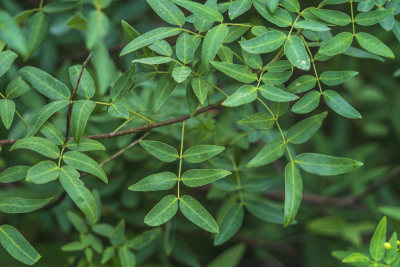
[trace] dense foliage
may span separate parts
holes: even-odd
[[[207,266],[335,266],[351,264],[358,266],[399,266],[397,230],[400,226],[399,190],[395,180],[399,176],[400,100],[396,78],[400,73],[395,56],[400,38],[400,22],[395,18],[400,12],[400,0],[327,0],[319,1],[273,0],[192,1],[188,0],[113,0],[23,1],[3,0],[0,4],[0,152],[0,243],[4,249],[0,251],[0,266],[36,265],[41,266]]]

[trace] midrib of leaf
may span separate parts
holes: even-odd
[[[180,201],[189,209],[199,218],[200,218],[200,220],[207,224],[209,227],[215,231],[218,229],[215,229],[213,225],[211,225],[205,220],[204,219],[204,218],[188,205],[187,204],[181,197]]]
[[[222,175],[222,172],[218,173],[217,173],[205,176],[197,177],[192,178],[182,177],[182,180],[191,180],[189,181],[197,180],[206,179],[208,178],[217,176]]]
[[[349,166],[358,166],[355,164],[330,164],[316,163],[306,162],[297,160],[293,161],[296,163],[308,165],[325,166],[332,167]]]
[[[155,181],[144,183],[140,185],[137,186],[137,188],[141,188],[147,186],[160,183],[165,182],[173,181],[177,181],[179,179],[175,178],[169,178],[167,179],[162,179]]]
[[[216,148],[215,149],[209,150],[206,152],[193,153],[184,155],[184,157],[193,156],[202,155],[200,154],[205,154],[220,150],[221,149]]]
[[[0,230],[5,236],[17,249],[34,262],[36,262],[37,258],[34,258],[32,257],[28,254],[7,234],[8,233],[4,231],[0,225]]]
[[[29,205],[30,204],[24,205],[16,203],[0,203],[0,206],[7,207],[16,207],[31,208],[40,207],[43,203],[47,202],[45,201],[42,202],[37,204],[33,204]]]
[[[296,188],[294,174],[295,167],[293,163],[294,162],[289,163],[291,164],[291,173],[290,177],[291,177],[292,188],[291,192],[292,190],[292,199],[290,207],[290,217],[292,217],[292,215],[294,208],[295,189]]]

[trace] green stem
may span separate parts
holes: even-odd
[[[16,109],[15,111],[16,115],[17,115],[26,128],[28,128],[28,126],[26,122],[21,115]]]
[[[42,8],[43,4],[43,0],[40,0],[39,8],[39,12]]]
[[[113,133],[117,132],[124,126],[135,118],[135,116],[132,117],[128,119],[117,128],[113,131]]]
[[[239,195],[240,203],[242,205],[244,205],[244,200],[242,188],[240,176],[239,171],[237,167],[236,163],[233,158],[234,157],[230,156],[230,159],[232,163],[234,170],[235,175],[236,177],[237,187]]]
[[[352,24],[353,36],[357,35],[356,34],[355,29],[355,21],[354,17],[353,4],[353,0],[349,0],[351,12],[351,20]]]
[[[322,86],[321,85],[319,76],[316,68],[315,61],[314,57],[313,56],[309,46],[307,42],[302,35],[300,36],[303,42],[310,57],[310,60],[312,64],[315,77],[319,88],[320,94],[323,94]]]
[[[180,196],[180,189],[181,173],[182,167],[183,151],[184,133],[185,121],[183,121],[182,124],[181,144],[180,148],[179,163],[178,180],[177,197],[179,200]]]
[[[146,117],[142,115],[141,115],[138,113],[134,111],[130,110],[129,111],[129,112],[137,116],[138,117],[139,117],[145,120],[150,124],[152,124],[152,121]]]

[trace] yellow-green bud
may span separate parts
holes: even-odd
[[[392,245],[388,242],[385,242],[384,245],[385,249],[389,249],[388,250],[392,249]]]
[[[399,247],[400,245],[400,241],[398,239],[396,242]]]

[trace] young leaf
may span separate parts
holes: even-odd
[[[234,267],[239,266],[240,262],[242,259],[245,252],[245,245],[241,243],[231,247],[224,251],[207,265],[207,267],[217,267],[221,266],[228,267]]]
[[[58,147],[51,141],[41,137],[27,137],[19,140],[11,146],[10,151],[12,151],[16,149],[26,149],[34,151],[44,156],[49,158],[56,159],[60,156],[60,151]]]
[[[327,72],[323,72],[320,76],[320,80],[325,84],[329,86],[334,86],[342,83],[358,74],[358,72],[354,71],[325,71]]]
[[[152,191],[167,190],[173,188],[178,180],[177,175],[171,172],[162,172],[160,173],[154,174],[142,179],[138,182],[128,188],[129,190],[136,191]]]
[[[194,49],[194,44],[192,36],[185,32],[184,32],[179,35],[179,36],[176,43],[176,54],[178,59],[185,64],[186,64],[190,63],[193,59],[195,50]]]
[[[126,242],[125,229],[125,220],[123,219],[121,219],[119,223],[117,225],[112,231],[110,236],[110,240],[111,244],[115,246],[123,244]]]
[[[77,91],[78,96],[87,97],[85,98],[89,99],[93,97],[95,93],[95,85],[93,80],[89,72],[85,69],[84,70],[81,77]],[[69,66],[68,72],[69,70],[70,79],[72,86],[75,88],[76,85],[81,71],[83,66],[79,65],[75,65],[70,67]]]
[[[233,107],[242,105],[253,102],[257,97],[257,89],[255,86],[249,85],[243,85],[236,91],[226,99],[223,103],[224,106]]]
[[[111,246],[109,247],[108,247],[104,250],[101,261],[101,264],[104,264],[111,260],[113,258],[114,258],[115,253],[114,249],[115,248]]]
[[[179,157],[178,152],[175,148],[167,144],[160,142],[156,141],[152,141],[144,140],[139,142],[140,145],[149,153],[153,156],[160,160],[164,162],[172,162],[176,160]]]
[[[28,265],[32,265],[36,263],[42,257],[29,243],[17,229],[13,226],[4,224],[0,226],[0,243],[7,252],[17,260],[23,263]]]
[[[212,233],[218,233],[219,231],[218,225],[214,219],[209,213],[198,201],[191,197],[187,195],[182,195],[179,200],[179,206],[181,211],[183,215],[193,223],[205,230]]]
[[[92,112],[96,106],[95,102],[94,102],[90,100],[78,100],[73,106],[72,110],[71,119],[71,126],[70,124],[72,134],[76,143],[79,143],[81,138],[83,134],[88,120]]]
[[[309,90],[315,87],[316,83],[316,79],[314,76],[310,75],[304,75],[299,77],[289,84],[289,85],[286,89],[287,92],[294,94],[301,93]]]
[[[153,103],[153,112],[157,112],[166,101],[172,93],[174,89],[175,89],[177,84],[172,77],[168,75],[163,75],[165,76],[162,76],[158,83],[157,87],[154,94]]]
[[[73,168],[69,166],[62,166],[59,181],[64,189],[77,206],[85,215],[91,222],[96,222],[98,217],[96,203],[91,192],[85,187],[83,182],[79,178],[80,176],[78,171]]]
[[[197,187],[205,185],[211,183],[227,176],[231,174],[231,172],[223,170],[215,169],[193,169],[187,171],[182,174],[181,179],[184,184],[189,187]]]
[[[383,217],[376,228],[372,238],[370,242],[370,253],[373,259],[377,262],[381,261],[383,258],[385,254],[385,249],[384,244],[386,240],[386,236],[387,226],[386,217]]]
[[[78,241],[74,241],[62,246],[61,249],[63,251],[69,251],[67,252],[74,251],[80,251],[85,249],[87,245],[84,243]]]
[[[0,212],[9,213],[26,213],[34,211],[39,209],[43,207],[49,203],[53,198],[52,197],[43,199],[32,199],[17,197],[0,197]]]
[[[355,252],[357,253],[352,253],[343,259],[342,262],[347,263],[371,263],[371,261],[369,257],[363,254],[359,253]]]
[[[231,2],[229,6],[229,10],[228,14],[230,19],[232,20],[244,13],[251,8],[252,4],[252,0],[235,0]]]
[[[368,33],[362,32],[358,32],[355,36],[357,41],[361,47],[371,53],[385,57],[392,58],[394,58],[394,55],[390,48],[384,44],[384,43],[374,36]]]
[[[271,128],[274,124],[275,120],[270,114],[264,113],[254,113],[242,119],[237,122],[238,124],[256,129],[261,129],[259,130],[267,129]]]
[[[81,216],[76,213],[71,211],[67,211],[66,214],[68,219],[71,223],[74,228],[80,233],[84,233],[88,232],[88,226],[87,226],[85,221]]]
[[[49,74],[35,67],[27,66],[20,69],[19,73],[23,78],[25,80],[35,89],[40,93],[49,98],[53,100],[62,100],[69,99],[71,95],[70,91],[66,85],[60,81],[56,79]]]
[[[167,63],[173,60],[169,57],[159,56],[153,56],[155,57],[142,58],[133,60],[132,63],[138,63],[150,65],[155,65]]]
[[[93,10],[89,12],[88,16],[87,29],[86,28],[87,36],[86,45],[89,50],[93,49],[93,48],[97,42],[102,42],[102,38],[105,37],[108,33],[110,29],[110,24],[108,19],[106,15],[100,10]]]
[[[161,229],[159,228],[154,228],[156,229],[144,231],[140,234],[136,236],[132,239],[128,241],[126,245],[130,248],[138,250],[139,249],[143,248],[148,245],[152,242],[157,238],[159,237],[161,233]]]
[[[163,224],[171,219],[176,213],[178,209],[178,199],[176,196],[172,195],[167,195],[169,196],[164,197],[161,201],[154,206],[150,212],[146,215],[144,219],[144,223],[150,226],[157,226]]]
[[[287,39],[285,43],[284,48],[285,54],[290,63],[296,67],[302,70],[309,70],[310,68],[310,60],[302,40],[301,39],[301,38],[295,35],[290,35]]]
[[[161,28],[154,29],[149,31],[142,35],[140,35],[134,39],[123,48],[120,54],[120,56],[122,56],[135,51],[139,49],[149,45],[157,41],[179,34],[180,30],[179,28],[169,27],[159,27]]]
[[[279,102],[287,102],[298,99],[299,97],[295,95],[282,90],[272,85],[263,85],[259,87],[262,96],[267,99],[272,101]]]
[[[15,59],[18,57],[17,54],[9,50],[7,50],[0,53],[0,77],[4,75],[10,68]]]
[[[272,206],[264,201],[256,200],[246,200],[245,205],[246,209],[254,216],[261,220],[272,223],[277,224],[283,224],[284,218],[283,220],[283,215],[282,211]]]
[[[360,113],[351,106],[341,95],[334,91],[330,90],[326,90],[323,94],[324,99],[327,105],[333,110],[337,113],[345,117],[353,119],[361,118],[362,117]]]
[[[332,56],[345,52],[351,45],[353,40],[353,36],[352,33],[348,32],[343,32],[336,35],[332,38],[322,44],[319,50],[319,54],[320,53],[327,56]]]
[[[19,76],[15,78],[7,85],[6,92],[6,97],[10,99],[13,99],[18,97],[26,93],[30,88],[30,86],[22,79],[23,78]]]
[[[42,161],[31,167],[27,173],[26,178],[26,182],[31,182],[37,184],[44,184],[52,181],[57,179],[59,177],[60,173],[60,169],[55,162],[51,161]]]
[[[245,65],[232,64],[224,62],[210,61],[211,65],[225,74],[230,77],[234,79],[243,83],[251,83],[257,80],[257,76],[254,72],[253,74]]]
[[[287,133],[287,142],[295,144],[300,144],[305,142],[309,140],[318,130],[321,126],[323,121],[326,117],[328,113],[324,112],[317,115],[312,116],[301,121],[290,127]]]
[[[294,104],[292,108],[292,111],[296,113],[303,114],[313,111],[319,104],[320,100],[320,93],[314,90],[313,90],[304,95],[301,99]]]
[[[10,128],[14,117],[15,111],[15,103],[13,100],[9,99],[0,99],[0,116],[6,129],[8,129]]]
[[[187,0],[170,0],[174,3],[188,10],[194,14],[195,15],[207,21],[214,22],[223,22],[223,16],[215,9],[206,5],[191,1]]]
[[[220,245],[224,243],[232,237],[240,228],[242,224],[244,216],[244,212],[243,207],[241,204],[235,203],[227,212],[224,217],[221,224],[220,225],[220,231],[215,237],[214,242],[214,246],[216,246]]]
[[[285,150],[285,145],[282,141],[281,139],[278,139],[273,141],[266,144],[249,163],[247,163],[246,167],[250,168],[265,165],[271,163],[280,158],[283,154]]]
[[[45,40],[48,29],[48,21],[46,15],[43,11],[38,12],[32,16],[29,26],[29,33],[27,42],[28,46],[28,51],[29,55],[32,55],[40,46],[44,40]]]
[[[352,171],[362,166],[363,163],[350,159],[346,158],[342,158],[325,155],[313,153],[304,153],[297,156],[294,162],[301,167],[305,171],[314,174],[325,176],[332,175],[336,175]]]
[[[30,167],[21,165],[22,166],[16,166],[10,167],[0,172],[0,183],[9,183],[17,181],[25,178],[28,171]]]
[[[107,175],[106,174],[100,165],[94,160],[88,156],[80,152],[76,151],[69,151],[65,153],[64,152],[63,158],[64,162],[68,165],[81,171],[87,172],[96,176],[106,183],[108,183]]]
[[[393,10],[391,9],[387,10],[379,10],[366,12],[360,13],[355,17],[355,22],[360,25],[364,26],[368,26],[376,24],[382,21],[393,13]]]
[[[135,267],[136,265],[136,258],[134,254],[125,246],[123,246],[118,249],[118,254],[120,262],[122,266],[123,267]],[[161,0],[157,0],[159,1]]]
[[[351,22],[351,20],[350,16],[345,13],[333,10],[324,9],[312,8],[309,10],[313,13],[312,14],[316,16],[320,19],[327,22],[341,26],[345,26]]]
[[[157,14],[158,16],[168,23],[179,26],[183,26],[185,22],[185,17],[182,11],[174,4],[171,1],[167,0],[146,0],[147,2],[151,7]]]
[[[178,83],[182,83],[183,82],[188,78],[192,71],[190,67],[184,66],[178,66],[174,68],[172,74],[173,79]]]
[[[82,138],[79,143],[77,143],[73,140],[69,140],[67,143],[68,150],[69,149],[73,151],[78,151],[82,152],[89,151],[102,150],[106,150],[106,148],[98,141],[86,138]]]
[[[302,197],[302,191],[303,187],[302,178],[300,173],[293,162],[289,162],[285,168],[285,189],[284,212],[284,227],[286,227],[294,220],[296,216],[301,203]]]
[[[27,49],[26,42],[21,30],[17,24],[11,16],[6,12],[2,10],[0,10],[0,25],[2,25],[2,29],[0,32],[0,39],[5,43],[22,55],[26,55],[27,53]]]
[[[228,28],[229,27],[224,24],[220,24],[220,25],[214,27],[210,30],[209,30],[205,36],[202,47],[201,55],[201,59],[207,70],[210,61],[214,60],[214,59],[218,52],[228,32]]]
[[[135,73],[136,69],[135,67],[131,67],[122,74],[116,81],[111,88],[110,95],[111,99],[115,102],[123,98],[129,91],[132,88],[133,84],[133,77]]]
[[[239,42],[243,50],[244,50],[250,53],[260,54],[263,53],[268,53],[273,51],[279,48],[283,44],[286,39],[286,35],[284,33],[277,31],[270,31],[261,35],[249,40],[241,41]]]
[[[210,91],[211,86],[204,80],[200,78],[193,78],[191,82],[191,84],[194,93],[201,104],[204,104],[205,100],[206,100],[209,89]]]
[[[208,145],[196,145],[185,150],[183,154],[183,159],[188,162],[191,163],[197,163],[205,161],[217,155],[223,151],[225,150],[225,148],[220,146]]]

